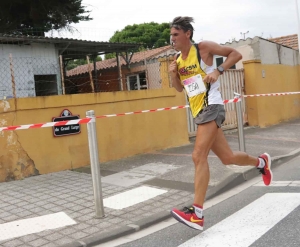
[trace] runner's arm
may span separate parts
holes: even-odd
[[[183,91],[183,87],[180,80],[178,73],[178,69],[176,59],[177,61],[177,55],[175,55],[173,60],[169,67],[169,70],[171,77],[173,87],[179,92],[181,92]]]
[[[201,49],[199,50],[204,49],[204,51],[210,54],[211,56],[216,55],[227,57],[227,58],[221,66],[226,70],[233,66],[235,64],[240,60],[242,59],[242,55],[236,50],[230,47],[222,46],[214,42],[210,41],[204,41],[200,43],[201,47],[198,47]]]

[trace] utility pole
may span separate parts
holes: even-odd
[[[245,35],[250,32],[248,31],[244,33],[242,32],[239,33],[243,36],[244,41],[245,39]],[[298,0],[296,0],[296,1],[297,1]]]
[[[296,6],[297,21],[298,23],[298,48],[300,54],[300,28],[299,13],[298,4],[298,0],[295,0]]]

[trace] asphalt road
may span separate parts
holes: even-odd
[[[205,210],[205,220],[204,231],[201,232],[191,229],[180,223],[176,223],[133,241],[117,246],[126,247],[151,247],[155,246],[172,247],[206,246],[217,247],[231,246],[234,247],[265,247],[300,246],[300,157],[297,157],[290,161],[273,170],[274,178],[273,186],[268,187],[261,185],[260,179],[256,179],[246,182],[251,185],[243,184],[233,190],[219,202]]]

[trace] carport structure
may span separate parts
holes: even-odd
[[[64,79],[66,75],[66,67],[69,61],[76,59],[87,59],[89,64],[89,59],[91,59],[93,63],[93,71],[96,75],[92,76],[92,67],[90,70],[91,79],[93,76],[93,83],[91,83],[92,91],[94,92],[98,92],[97,84],[96,67],[96,60],[97,56],[103,55],[111,53],[116,53],[117,61],[117,65],[118,69],[120,90],[122,90],[122,86],[120,72],[121,68],[120,61],[120,54],[125,61],[128,66],[133,54],[143,44],[129,43],[118,43],[106,42],[83,40],[67,38],[48,37],[36,36],[17,35],[11,34],[0,34],[0,44],[24,46],[34,44],[32,43],[47,44],[53,44],[55,48],[57,56],[59,57],[59,62],[60,64],[63,93],[64,95]]]

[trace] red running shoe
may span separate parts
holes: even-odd
[[[267,186],[271,184],[273,177],[273,175],[271,169],[271,158],[269,154],[265,153],[261,155],[258,157],[264,159],[265,163],[265,164],[264,168],[258,168],[260,173],[262,174],[262,178],[265,185]]]
[[[171,211],[171,215],[177,220],[182,223],[194,229],[201,230],[203,230],[204,218],[203,216],[200,220],[196,215],[195,212],[194,207],[189,207],[191,208],[185,207],[181,210],[174,209]]]

